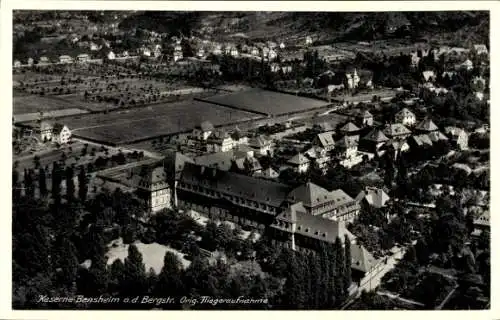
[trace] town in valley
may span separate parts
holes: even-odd
[[[490,17],[488,11],[390,12],[264,12],[19,10],[13,12],[12,200],[12,309],[118,310],[465,310],[490,308]]]

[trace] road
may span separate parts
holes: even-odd
[[[377,291],[377,295],[389,297],[389,298],[398,300],[402,302],[406,303],[423,307],[425,305],[419,302],[412,300],[400,297],[399,293],[398,295],[385,291]]]
[[[401,248],[401,250],[389,257],[387,257],[387,263],[383,267],[383,269],[376,274],[372,279],[365,284],[359,288],[359,292],[364,290],[368,291],[372,291],[378,287],[381,283],[383,276],[393,269],[398,264],[400,259],[402,259],[406,251],[406,248]],[[380,262],[383,263],[385,262]]]
[[[451,297],[456,290],[457,290],[458,286],[459,285],[456,285],[443,300],[440,304],[440,305],[435,308],[437,310],[441,310]]]
[[[155,159],[162,159],[163,157],[162,155],[152,152],[146,150],[131,148],[129,148],[125,146],[116,147],[105,145],[105,147],[109,149],[117,152],[120,150],[124,152],[132,152],[136,151],[139,152],[143,152],[145,156]],[[75,137],[71,139],[74,141],[78,141],[82,143],[85,143],[99,147],[103,146],[103,144],[98,143],[86,140],[82,138],[75,138]]]

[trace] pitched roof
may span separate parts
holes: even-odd
[[[201,129],[204,132],[212,131],[214,128],[213,124],[211,122],[207,121],[203,121],[197,128]]]
[[[427,132],[438,130],[438,128],[435,124],[431,119],[423,119],[416,127],[416,129],[423,131],[429,131]]]
[[[260,179],[237,173],[218,170],[214,168],[207,168],[199,165],[186,163],[181,176],[181,182],[189,183],[207,188],[217,192],[243,198],[249,200],[261,202],[278,208],[285,200],[287,195],[290,190],[290,186],[273,181],[264,179]]]
[[[366,110],[360,114],[362,115],[362,116],[366,118],[369,118],[374,116],[367,110]]]
[[[448,140],[448,138],[442,133],[438,131],[433,131],[428,134],[429,138],[434,142],[446,140]]]
[[[407,108],[403,108],[403,109],[399,111],[396,115],[397,116],[407,117],[410,116],[415,117],[415,114],[412,112]]]
[[[327,242],[334,243],[338,237],[342,241],[344,241],[346,234],[351,241],[356,238],[348,231],[343,222],[327,219],[318,216],[314,216],[307,213],[301,202],[299,202],[292,205],[277,216],[277,221],[283,221],[296,224],[296,228],[293,232],[308,237],[313,238]],[[271,227],[284,230],[276,221]],[[292,232],[292,229],[285,229],[285,231]]]
[[[389,139],[383,132],[378,129],[372,129],[364,138],[363,136],[363,140],[371,141],[379,143],[382,142],[388,141]]]
[[[333,133],[329,132],[322,132],[324,133],[320,133],[316,136],[317,140],[322,147],[328,147],[334,145],[335,145],[335,143],[333,137]]]
[[[63,130],[64,126],[64,125],[59,123],[55,123],[52,129],[52,132],[56,134],[58,134]]]
[[[263,175],[267,177],[274,178],[278,177],[279,175],[279,173],[271,167],[266,168],[268,169],[263,170]]]
[[[383,131],[386,136],[390,137],[404,135],[411,134],[411,131],[404,126],[403,124],[399,123],[396,123],[392,124],[388,124],[385,126]]]
[[[287,161],[287,163],[291,164],[298,165],[304,164],[310,162],[310,160],[301,153],[298,153]]]
[[[231,168],[233,156],[234,154],[232,150],[231,151],[206,154],[194,158],[194,163],[208,167],[217,168],[221,170],[227,171]]]
[[[348,123],[341,127],[340,130],[340,131],[345,132],[355,132],[359,130],[360,130],[356,125],[351,122],[348,122]]]
[[[139,188],[149,190],[154,189],[156,184],[167,184],[167,176],[164,167],[157,162],[148,165],[144,165],[137,169],[135,174],[133,174],[132,179],[132,184]]]
[[[184,167],[185,163],[194,163],[194,160],[181,153],[182,152],[168,150],[165,154],[164,163],[165,169],[167,173],[167,176],[171,177],[175,177],[176,181],[180,178],[180,174]]]
[[[307,182],[291,191],[288,196],[288,199],[294,202],[302,202],[304,206],[311,207],[317,206],[322,203],[334,200],[333,195],[325,189],[311,182]]]
[[[259,136],[252,138],[249,140],[249,144],[250,146],[259,148],[267,146],[272,142],[265,137],[266,136],[260,135]]]
[[[358,244],[351,244],[350,248],[351,258],[351,268],[358,270],[365,273],[368,272],[376,265],[377,261],[362,245]]]
[[[419,135],[415,135],[411,137],[415,143],[419,146],[428,145],[428,146],[432,146],[433,144],[432,139],[431,141],[427,134],[423,134]]]
[[[390,198],[384,190],[379,188],[372,188],[368,190],[367,191],[365,198],[368,203],[369,204],[374,207],[379,208],[384,207],[386,202],[390,200]]]

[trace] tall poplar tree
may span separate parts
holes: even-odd
[[[345,234],[344,243],[344,248],[345,268],[344,285],[344,289],[347,294],[352,281],[351,264],[352,261],[350,241],[349,237]]]
[[[135,245],[131,244],[128,249],[128,255],[124,262],[124,278],[121,285],[121,294],[125,296],[132,296],[141,295],[145,293],[146,289],[146,282],[147,284],[145,265],[144,266],[142,255],[139,251]]]
[[[39,172],[38,180],[39,184],[40,196],[43,197],[47,196],[48,192],[47,187],[46,176],[45,169],[40,167]]]
[[[344,288],[345,267],[344,250],[342,245],[342,241],[337,237],[334,245],[335,249],[336,259],[336,267],[335,290],[336,288],[337,305],[339,305],[345,301],[346,295]]]
[[[85,202],[87,198],[88,188],[88,181],[84,166],[82,165],[79,172],[78,177],[78,195],[81,202]]]
[[[72,166],[68,166],[65,171],[66,187],[66,195],[68,202],[72,202],[74,200],[75,192],[75,187],[73,177],[74,179],[74,171]]]

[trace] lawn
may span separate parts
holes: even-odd
[[[156,243],[147,244],[137,241],[134,243],[143,257],[143,261],[147,271],[152,267],[156,274],[160,273],[163,266],[164,256],[167,251],[175,253],[182,264],[183,268],[188,268],[191,262],[185,259],[184,258],[184,254],[170,247]],[[109,247],[109,250],[107,254],[108,260],[108,265],[110,265],[117,259],[124,260],[128,255],[128,249],[129,245],[123,244],[120,237],[117,242],[115,247],[112,243]]]
[[[65,119],[65,124],[73,130],[73,134],[80,137],[117,144],[122,143],[133,143],[134,141],[151,138],[162,135],[166,135],[189,131],[204,121],[211,121],[215,126],[224,125],[260,118],[254,114],[196,101],[185,101],[177,103],[162,104],[130,110],[111,112],[107,114],[91,115],[83,115]]]

